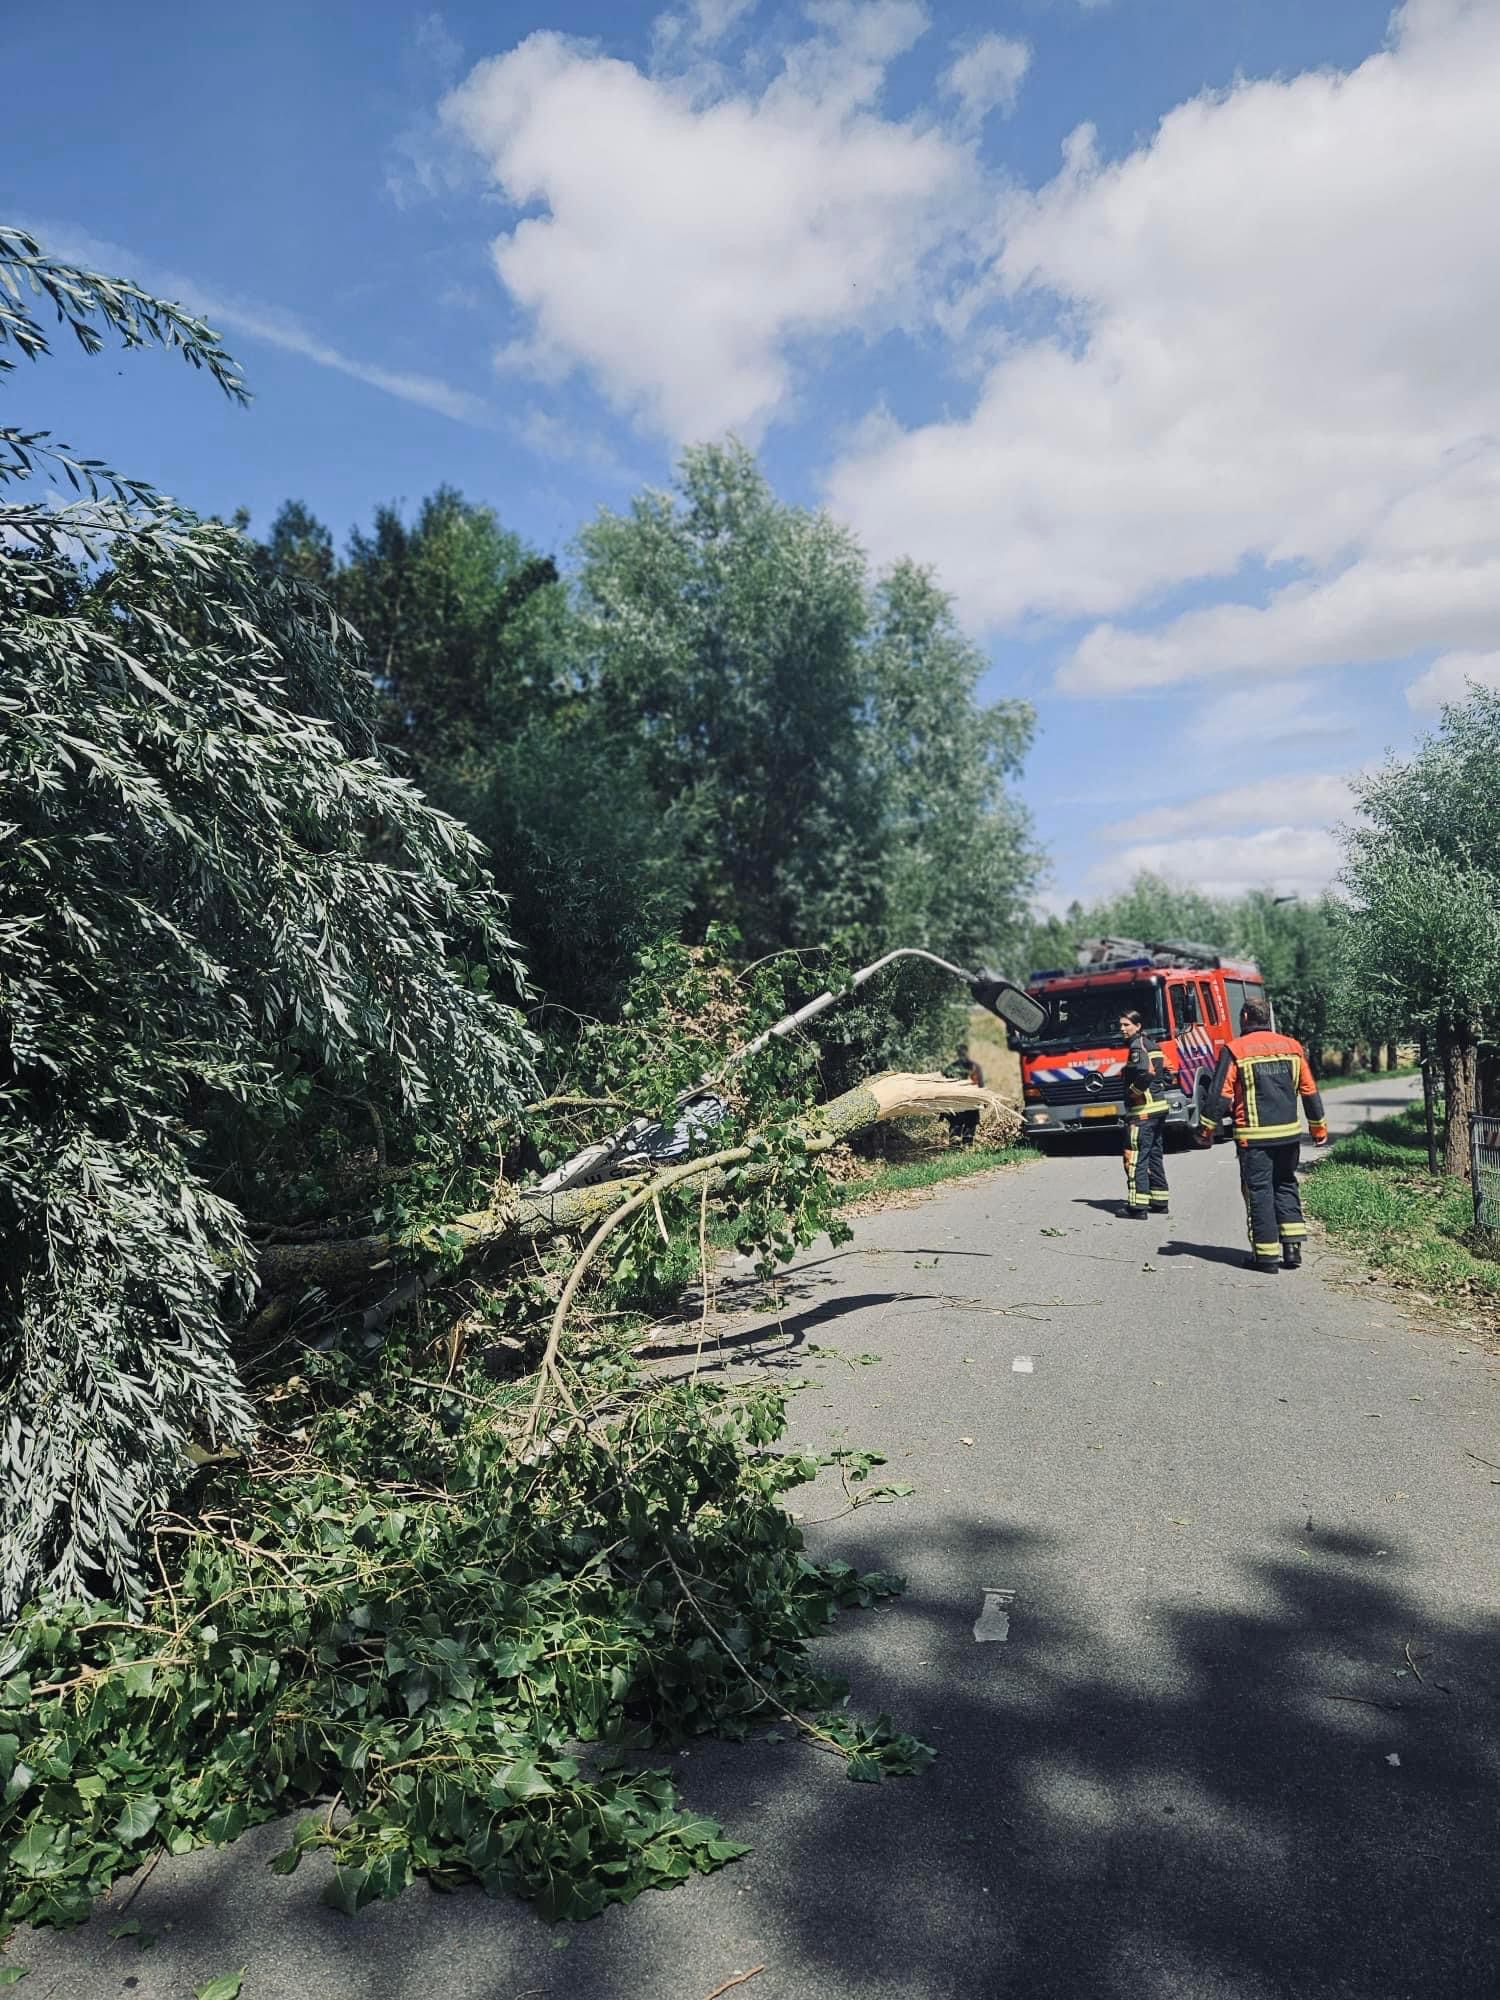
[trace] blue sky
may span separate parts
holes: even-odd
[[[1023,788],[1054,862],[1053,899],[1111,888],[1141,864],[1227,891],[1255,882],[1307,893],[1331,878],[1350,775],[1413,737],[1468,674],[1500,682],[1500,380],[1490,358],[1500,311],[1500,8],[1491,0],[1283,0],[759,0],[413,8],[383,0],[276,0],[240,14],[167,0],[142,10],[62,0],[9,22],[5,211],[57,245],[187,298],[222,326],[256,393],[246,414],[164,357],[64,358],[13,383],[11,409],[209,512],[248,505],[259,528],[296,495],[342,535],[376,506],[452,482],[543,548],[561,552],[590,512],[667,478],[681,444],[734,429],[755,443],[783,497],[831,505],[882,562],[907,552],[934,563],[993,664],[986,687],[1032,698],[1041,728]]]

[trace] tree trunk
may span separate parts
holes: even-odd
[[[415,1279],[414,1291],[422,1289],[411,1252],[428,1252],[430,1260],[464,1261],[494,1252],[512,1253],[530,1242],[591,1231],[603,1218],[651,1178],[647,1173],[546,1194],[510,1189],[491,1208],[459,1216],[431,1228],[419,1243],[401,1248],[385,1236],[261,1245],[256,1256],[261,1299],[317,1288],[342,1297],[367,1289],[373,1277],[394,1290]],[[822,1150],[860,1130],[899,1115],[927,1111],[943,1114],[1004,1106],[1005,1100],[994,1093],[954,1079],[899,1073],[866,1081],[800,1120],[808,1140]],[[752,1168],[744,1179],[766,1178]],[[722,1175],[708,1179],[711,1188]]]
[[[1398,1044],[1394,1041],[1389,1041],[1386,1045],[1386,1069],[1393,1072],[1399,1067],[1399,1053]]]
[[[1378,1041],[1372,1041],[1369,1052],[1369,1061],[1368,1066],[1372,1073],[1380,1073],[1382,1066],[1382,1047]]]
[[[1346,1076],[1350,1074],[1355,1066],[1356,1050],[1351,1046],[1346,1046],[1341,1050],[1340,1061],[1340,1074]]]
[[[1440,1031],[1438,1039],[1443,1076],[1445,1103],[1443,1170],[1446,1175],[1470,1179],[1469,1118],[1476,1107],[1477,1049],[1468,1029]]]

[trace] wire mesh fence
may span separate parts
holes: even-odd
[[[1475,1113],[1470,1116],[1471,1170],[1476,1227],[1500,1237],[1500,1115]]]

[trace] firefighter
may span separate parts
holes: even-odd
[[[1246,1268],[1266,1274],[1299,1269],[1306,1230],[1297,1182],[1301,1131],[1300,1106],[1306,1109],[1311,1138],[1321,1147],[1328,1139],[1326,1116],[1309,1058],[1299,1041],[1271,1030],[1269,1010],[1263,1002],[1246,1001],[1240,1016],[1241,1034],[1223,1047],[1202,1107],[1202,1130],[1211,1136],[1232,1105],[1240,1171],[1251,1249]]]
[[[980,1119],[979,1110],[946,1114],[950,1143],[966,1149],[974,1146]],[[980,1088],[984,1086],[983,1072],[979,1064],[972,1058],[967,1043],[959,1043],[955,1061],[942,1072],[946,1077],[968,1082]]]
[[[1169,1193],[1164,1164],[1164,1130],[1168,1106],[1167,1091],[1175,1081],[1155,1037],[1144,1031],[1141,1014],[1129,1009],[1119,1016],[1119,1029],[1128,1051],[1123,1069],[1125,1128],[1126,1217],[1146,1220],[1152,1215],[1164,1216],[1168,1213]]]

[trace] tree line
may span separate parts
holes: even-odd
[[[732,442],[688,450],[671,491],[646,490],[623,513],[601,512],[582,532],[565,568],[503,527],[489,508],[441,487],[407,520],[386,506],[337,553],[330,532],[297,501],[283,506],[257,550],[264,572],[314,584],[363,635],[384,744],[430,799],[463,820],[484,844],[536,990],[553,1007],[609,1015],[643,950],[665,936],[701,941],[712,927],[735,933],[747,961],[784,950],[804,953],[814,991],[839,964],[914,942],[965,964],[1012,956],[1024,926],[1041,859],[1013,787],[1033,731],[1027,703],[977,698],[986,661],[958,628],[950,602],[927,571],[907,562],[875,577],[854,537],[824,514],[779,502],[750,452]],[[911,972],[838,1023],[851,1063],[935,1056],[952,1024],[950,993]]]

